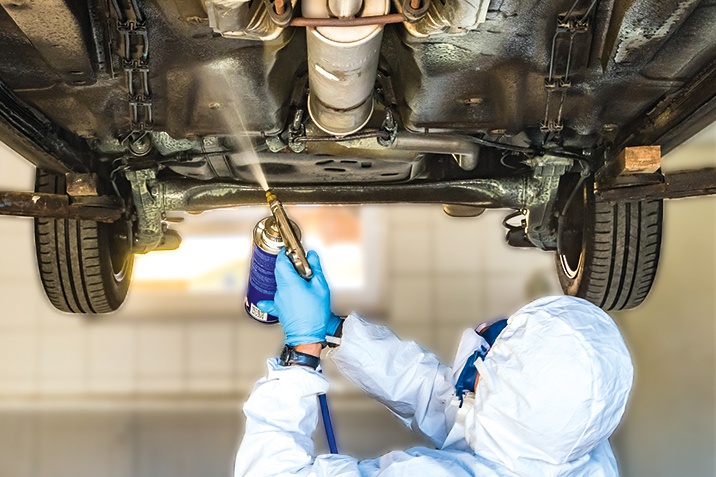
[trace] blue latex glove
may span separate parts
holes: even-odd
[[[275,274],[277,290],[273,301],[267,300],[257,302],[258,308],[262,311],[278,317],[283,326],[286,337],[285,343],[293,347],[300,344],[324,343],[327,334],[333,334],[339,326],[341,320],[330,311],[330,291],[324,276],[318,255],[313,251],[308,252],[307,258],[313,272],[312,278],[308,281],[304,280],[296,271],[283,248],[276,259]]]

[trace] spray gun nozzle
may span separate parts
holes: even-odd
[[[266,199],[272,213],[286,249],[286,253],[297,271],[303,278],[310,279],[313,274],[307,260],[305,252],[290,222],[282,204],[270,189],[266,191]]]

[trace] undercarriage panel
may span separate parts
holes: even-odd
[[[560,18],[575,4],[574,13],[585,12],[593,2],[565,0],[492,0],[484,22],[467,34],[418,38],[409,34],[402,24],[387,25],[383,36],[380,70],[382,100],[394,106],[401,128],[411,132],[478,134],[514,144],[540,146],[552,141],[577,151],[619,141],[659,104],[678,96],[685,85],[714,66],[716,54],[716,0],[596,0],[587,30],[558,32]],[[264,42],[223,37],[211,30],[204,6],[199,0],[154,0],[141,3],[151,50],[149,54],[153,131],[175,142],[187,140],[197,146],[203,137],[234,134],[226,120],[226,89],[207,79],[209,71],[221,71],[231,79],[233,99],[240,108],[243,129],[257,137],[285,132],[294,107],[306,99],[306,42],[304,29],[289,27],[274,40]],[[3,1],[0,10],[0,81],[21,100],[64,131],[83,140],[96,157],[119,155],[124,152],[120,143],[130,129],[125,79],[119,55],[120,37],[110,7],[102,2]],[[379,152],[368,150],[356,155],[345,151],[338,154],[345,162],[343,182],[410,180],[420,171],[421,155],[412,153],[389,163]],[[292,157],[266,152],[263,157],[274,179],[283,183],[334,180],[329,163],[320,164],[322,151],[312,153],[309,147],[304,158],[291,165]],[[233,169],[231,161],[212,159],[187,158],[174,170],[192,177],[209,176],[211,168]],[[692,129],[669,141],[667,149],[686,139]],[[160,150],[162,156],[175,155],[188,147]],[[246,180],[240,169],[235,167],[227,177]],[[544,86],[562,78],[567,80],[554,90]],[[709,108],[704,120],[714,120],[714,107]]]

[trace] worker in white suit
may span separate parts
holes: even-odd
[[[523,307],[505,322],[486,329],[467,329],[463,334],[453,368],[441,364],[436,356],[412,342],[402,341],[386,327],[370,323],[354,313],[342,320],[331,313],[329,290],[316,253],[309,253],[308,259],[315,273],[309,283],[300,278],[285,255],[280,253],[276,268],[278,290],[274,301],[259,303],[261,309],[279,317],[287,337],[282,358],[268,360],[268,376],[258,381],[244,407],[247,427],[235,462],[235,476],[531,476],[540,477],[573,476],[608,477],[619,473],[608,439],[622,418],[633,381],[633,367],[627,348],[613,320],[599,308],[582,299],[570,297],[546,297]],[[351,381],[387,407],[410,428],[426,436],[434,446],[395,451],[378,458],[360,461],[346,454],[315,455],[312,435],[318,423],[318,394],[328,392],[328,380],[317,370],[322,346],[332,337],[340,338],[340,345],[329,352],[330,358]]]

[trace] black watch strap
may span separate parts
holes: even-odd
[[[345,318],[341,318],[341,322],[335,331],[332,335],[326,335],[326,345],[329,347],[334,348],[339,346],[341,342],[343,330],[343,326],[345,322]]]
[[[345,322],[345,318],[343,318],[342,317],[341,322],[337,328],[333,336],[337,338],[342,338],[343,328],[343,326]]]
[[[283,366],[298,365],[309,367],[313,369],[317,368],[320,362],[320,358],[304,353],[299,352],[289,345],[285,345],[280,356],[280,361]]]

